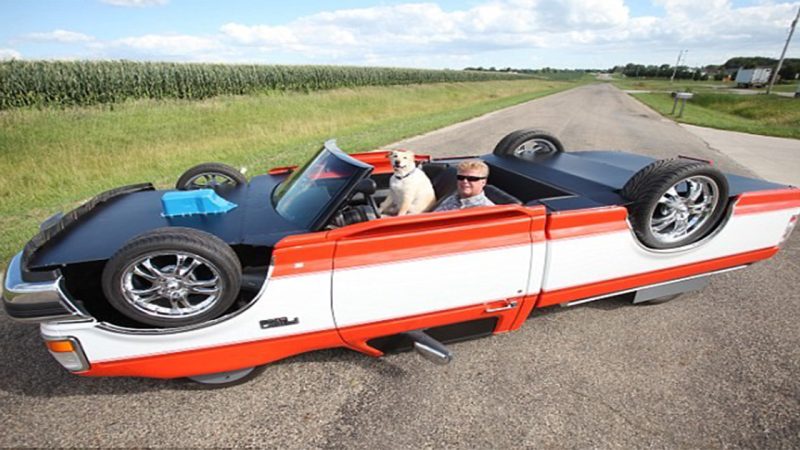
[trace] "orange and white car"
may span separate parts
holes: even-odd
[[[800,211],[800,188],[721,173],[707,162],[684,158],[656,161],[647,157],[611,151],[564,152],[558,139],[537,130],[518,130],[503,138],[491,154],[479,156],[491,169],[485,194],[497,205],[381,219],[375,205],[384,196],[392,173],[385,151],[347,155],[330,140],[303,166],[278,168],[249,180],[227,165],[207,164],[192,168],[180,178],[176,190],[158,191],[148,184],[123,187],[104,193],[69,214],[53,216],[8,266],[3,298],[7,314],[16,319],[38,323],[51,354],[69,371],[88,376],[188,377],[199,382],[224,384],[243,381],[267,363],[312,350],[343,347],[378,357],[389,351],[412,347],[436,362],[450,361],[447,341],[510,331],[521,326],[534,308],[577,304],[615,295],[638,302],[659,301],[703,287],[712,274],[744,267],[774,255],[793,229]],[[457,158],[436,159],[417,155],[418,166],[430,177],[439,201],[455,191]]]

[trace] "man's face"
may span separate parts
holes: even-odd
[[[457,175],[457,184],[459,196],[462,198],[472,197],[481,193],[487,181],[480,170],[472,169],[459,171]]]

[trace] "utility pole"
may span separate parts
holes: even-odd
[[[683,56],[684,56],[684,52],[688,52],[688,49],[680,51],[671,77],[670,80],[671,84],[673,82],[676,75],[677,70]]]
[[[799,18],[800,18],[800,8],[798,8],[798,12],[791,25],[790,31],[781,55],[776,69],[772,76],[766,92],[766,94],[770,94],[773,86],[778,76],[778,74],[781,69],[784,59],[787,50]]]

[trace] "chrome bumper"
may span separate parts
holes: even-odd
[[[22,253],[18,253],[11,261],[6,271],[2,296],[4,308],[9,316],[19,321],[36,322],[75,320],[82,320],[90,318],[86,313],[82,311],[71,302],[62,288],[63,279],[60,275],[54,280],[35,282],[28,282],[23,280],[21,262]]]

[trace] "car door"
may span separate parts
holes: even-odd
[[[333,230],[328,238],[336,240],[333,265],[332,304],[335,322],[343,338],[348,344],[368,353],[378,353],[365,344],[368,339],[414,329],[419,329],[494,316],[498,317],[497,329],[510,326],[522,306],[520,302],[530,288],[533,236],[543,236],[544,211],[509,205],[382,219]]]

